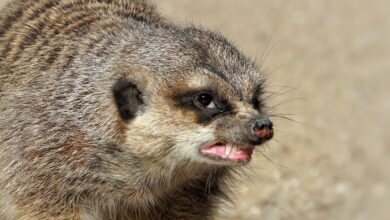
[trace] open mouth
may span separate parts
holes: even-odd
[[[219,142],[218,143],[214,143],[208,144],[204,146],[201,148],[201,152],[203,155],[215,158],[231,161],[249,161],[253,152],[253,146],[241,146],[233,144],[227,144]]]

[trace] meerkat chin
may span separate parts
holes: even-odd
[[[192,26],[186,27],[175,25],[161,17],[147,1],[139,0],[13,0],[0,13],[0,220],[26,219],[210,219],[216,210],[218,202],[226,198],[232,171],[238,166],[249,163],[255,148],[273,137],[273,126],[267,115],[263,97],[264,78],[251,60],[246,57],[221,35]]]

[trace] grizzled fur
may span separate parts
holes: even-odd
[[[0,219],[207,219],[212,216],[217,204],[226,194],[225,180],[229,180],[234,166],[209,160],[199,155],[199,147],[209,141],[216,140],[240,144],[247,143],[239,121],[244,121],[255,115],[263,115],[263,103],[261,99],[263,79],[250,61],[220,35],[192,27],[178,27],[160,17],[150,5],[141,0],[13,0],[0,14]],[[181,100],[186,93],[205,88],[216,90],[230,106],[229,112],[212,119],[204,116],[184,104]]]

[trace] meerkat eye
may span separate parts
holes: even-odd
[[[195,97],[195,100],[196,104],[200,105],[200,107],[202,107],[210,109],[215,109],[216,107],[216,103],[215,105],[214,99],[212,95],[208,93],[201,93]]]

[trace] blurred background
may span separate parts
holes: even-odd
[[[162,14],[179,24],[193,23],[222,33],[247,55],[253,58],[268,80],[267,85],[268,106],[275,106],[274,113],[280,116],[274,118],[276,132],[275,140],[259,150],[249,168],[239,179],[234,189],[233,203],[227,204],[221,210],[218,219],[274,220],[281,219],[297,220],[308,219],[364,220],[379,219],[390,219],[390,33],[390,0],[325,0],[321,1],[297,0],[152,0]],[[1,7],[8,0],[0,0]]]

